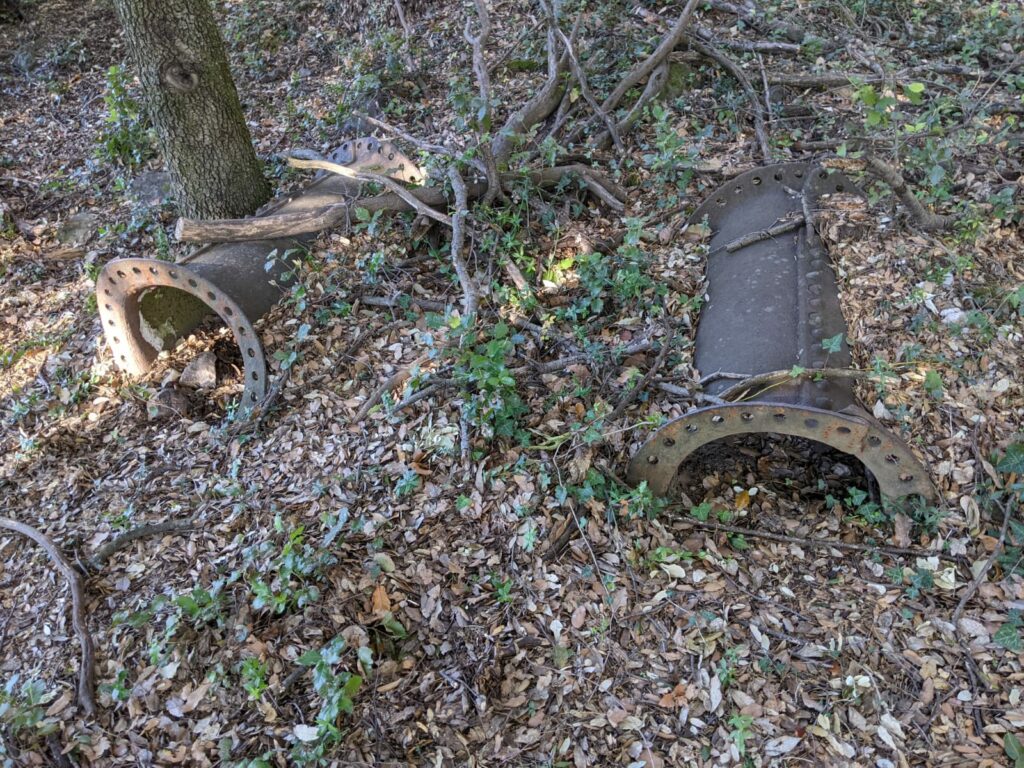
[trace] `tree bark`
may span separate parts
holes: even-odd
[[[249,216],[270,197],[270,189],[254,150],[209,0],[114,0],[133,62],[142,83],[144,98],[172,179],[173,190],[183,213],[196,219]]]

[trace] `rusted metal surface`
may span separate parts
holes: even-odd
[[[704,376],[725,372],[732,376],[709,381],[704,390],[730,403],[695,410],[659,429],[632,459],[628,476],[633,484],[646,480],[655,494],[668,495],[682,463],[697,448],[715,440],[743,433],[778,433],[812,439],[858,457],[874,475],[885,496],[934,495],[927,472],[905,443],[882,426],[856,403],[851,377],[780,377],[754,383],[735,378],[760,376],[779,371],[849,368],[851,361],[835,276],[822,242],[802,218],[818,206],[823,195],[858,190],[843,174],[803,164],[782,164],[748,171],[719,188],[694,212],[690,223],[706,222],[712,229],[707,266],[708,302],[703,306],[696,336],[695,364]],[[798,225],[787,228],[781,225],[796,220]],[[771,230],[778,234],[758,237]]]
[[[97,279],[97,302],[106,340],[119,368],[137,376],[150,368],[158,353],[197,326],[211,312],[216,313],[232,332],[242,354],[245,384],[238,412],[244,416],[264,398],[268,384],[265,354],[254,324],[278,301],[292,274],[286,258],[269,258],[309,244],[314,234],[297,238],[206,246],[176,264],[156,259],[117,259],[106,264]],[[370,170],[412,183],[422,182],[422,172],[395,147],[372,138],[362,138],[342,144],[329,159],[356,169]],[[340,176],[324,174],[297,196],[274,203],[265,213],[307,213],[357,196],[360,183]]]

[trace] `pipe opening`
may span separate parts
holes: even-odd
[[[852,490],[868,491],[877,496],[877,483],[864,464],[857,457],[820,442],[800,437],[770,433],[747,433],[714,440],[699,447],[681,463],[668,495],[673,498],[680,498],[684,495],[694,503],[718,500],[733,487],[758,488],[759,492],[752,501],[751,509],[755,513],[761,509],[757,496],[767,499],[777,498],[804,503],[825,499],[829,495],[837,499],[846,498]]]

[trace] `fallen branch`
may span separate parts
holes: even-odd
[[[865,158],[866,165],[875,175],[893,189],[894,193],[900,198],[910,211],[915,221],[922,230],[933,232],[947,229],[955,223],[955,217],[937,214],[927,210],[909,188],[900,172],[894,167],[883,161],[876,156],[868,154]]]
[[[785,543],[789,543],[818,548],[833,548],[843,550],[870,553],[881,553],[896,557],[907,557],[922,558],[935,557],[948,562],[960,563],[960,558],[943,552],[879,545],[870,545],[782,534],[700,520],[689,517],[679,521],[683,524],[709,531],[739,535]],[[676,509],[682,505],[674,504],[669,506]]]
[[[754,232],[741,237],[726,244],[723,248],[726,252],[732,253],[745,247],[762,241],[770,239],[797,229],[804,224],[805,219],[802,215],[797,218],[779,223],[767,229]]]
[[[322,170],[359,181],[380,184],[402,199],[408,206],[424,216],[434,219],[451,227],[451,219],[448,215],[426,205],[407,189],[397,182],[386,175],[364,171],[356,171],[347,166],[324,159],[308,159],[293,157],[287,157],[290,166],[302,169],[313,169]]]
[[[745,41],[716,39],[712,31],[704,27],[696,26],[693,31],[704,41],[717,46],[745,52],[775,54],[799,54],[802,48],[801,44],[770,41]]]
[[[81,575],[70,563],[50,538],[33,527],[12,519],[0,517],[0,528],[11,530],[34,541],[44,549],[54,564],[68,582],[72,598],[72,623],[81,646],[81,656],[78,686],[78,700],[85,714],[91,718],[96,712],[96,705],[94,695],[95,679],[95,667],[93,643],[85,619],[85,593]]]
[[[558,26],[554,8],[550,7],[545,0],[541,0],[541,4],[548,16],[548,22],[553,28],[557,36],[561,41],[569,58],[570,67],[579,85],[580,92],[594,113],[605,125],[616,148],[622,152],[623,146],[615,122],[608,112],[604,110],[593,93],[585,73],[575,53],[573,43]]]
[[[417,200],[418,205],[410,205],[404,197],[391,193],[353,200],[339,199],[338,203],[313,211],[288,214],[271,214],[239,219],[201,220],[182,218],[175,224],[174,237],[181,242],[233,242],[276,239],[325,230],[350,221],[352,211],[362,209],[372,213],[379,211],[401,212],[419,210],[420,206],[438,206],[447,204],[443,189],[435,187],[420,187],[405,192]],[[473,183],[469,192],[475,196],[483,193],[485,185]],[[436,219],[436,210],[430,218]]]
[[[238,219],[204,220],[180,218],[175,226],[174,236],[180,242],[236,242],[279,239],[325,230],[349,223],[354,210],[401,212],[422,211],[423,207],[430,207],[429,218],[451,225],[450,218],[431,207],[448,205],[443,189],[438,187],[419,187],[405,191],[405,196],[389,193],[353,200],[341,200],[336,204],[312,211],[292,214],[274,214]],[[618,212],[623,211],[627,192],[598,171],[582,164],[571,164],[525,172],[525,176],[539,187],[557,186],[567,174],[576,173],[582,178],[589,191]],[[479,199],[487,190],[486,182],[466,182],[467,199]],[[504,188],[524,177],[522,173],[502,173],[499,177]],[[408,204],[407,197],[415,198],[417,205]]]
[[[683,9],[675,24],[665,35],[651,54],[626,73],[612,92],[601,105],[601,110],[608,115],[613,114],[625,95],[638,84],[649,78],[667,59],[672,52],[682,41],[691,17],[700,0],[689,0]],[[578,141],[586,130],[586,124],[581,124],[569,137],[565,143],[569,144]],[[616,130],[622,133],[617,123]]]
[[[192,530],[195,526],[195,522],[192,518],[183,520],[171,520],[159,523],[143,524],[119,535],[98,549],[87,561],[90,568],[95,571],[101,570],[112,555],[120,551],[139,539],[174,532],[181,532]]]
[[[743,69],[734,61],[712,45],[699,39],[694,35],[686,35],[687,39],[692,49],[718,63],[735,77],[746,95],[752,109],[755,134],[763,159],[769,165],[772,161],[770,146],[766,125],[764,107],[757,93]]]
[[[422,389],[408,396],[395,406],[394,412],[399,412],[435,394],[455,386],[455,381],[451,379],[431,379],[430,383]]]
[[[536,94],[508,118],[491,145],[492,153],[496,163],[500,166],[506,163],[513,151],[517,141],[535,125],[549,116],[558,106],[566,89],[563,76],[568,65],[568,54],[558,55],[557,36],[549,26],[547,36],[548,66],[548,78]]]
[[[483,131],[489,130],[492,108],[492,100],[489,74],[484,55],[484,49],[490,34],[491,26],[485,0],[475,0],[475,5],[480,25],[480,32],[475,35],[471,34],[468,19],[464,32],[465,39],[472,46],[472,64],[474,73],[477,80],[482,108],[479,117],[479,128]],[[487,182],[487,188],[482,199],[483,204],[490,205],[502,192],[495,159],[489,144],[478,140],[478,150],[482,158]]]
[[[449,309],[449,305],[440,301],[425,299],[404,294],[393,297],[373,296],[363,296],[358,300],[363,304],[370,306],[384,307],[394,309],[401,309],[407,306],[416,306],[425,311],[445,312]]]
[[[641,117],[646,106],[660,94],[667,82],[671,64],[666,60],[659,65],[650,76],[641,95],[626,115],[616,123],[616,129],[620,135],[629,132],[637,121]],[[606,131],[594,138],[593,144],[598,148],[606,148],[611,135]]]
[[[637,65],[625,75],[602,105],[603,109],[609,113],[617,107],[625,95],[635,86],[647,78],[669,55],[680,43],[683,38],[693,12],[701,0],[689,0],[680,15],[675,25],[663,38],[653,53]]]

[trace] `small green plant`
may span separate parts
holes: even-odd
[[[272,541],[267,541],[248,551],[247,558],[252,569],[252,574],[249,579],[253,608],[280,614],[293,609],[301,609],[317,601],[321,595],[316,583],[325,579],[325,569],[336,562],[336,558],[327,551],[314,546],[305,540],[305,527],[300,525],[288,531],[279,514],[274,520],[274,530],[285,537],[279,552]]]
[[[854,487],[848,489],[845,499],[837,499],[830,494],[825,497],[826,505],[830,510],[840,505],[849,512],[852,518],[870,526],[878,526],[889,520],[889,516],[880,504],[868,500],[869,497],[867,491]]]
[[[1021,627],[1024,621],[1019,610],[1011,610],[1008,615],[1007,621],[1003,623],[993,636],[994,642],[1012,652],[1018,653],[1024,650],[1024,644],[1021,637]]]
[[[746,757],[747,747],[747,742],[752,735],[751,729],[754,719],[752,716],[746,715],[734,714],[729,718],[728,722],[730,729],[729,737],[736,747],[738,753],[741,758]]]
[[[691,508],[690,515],[697,520],[703,522],[708,521],[713,506],[708,502],[704,502]]]
[[[509,603],[513,601],[512,590],[514,584],[512,579],[501,580],[495,573],[490,576],[490,584],[494,590],[497,602],[502,603]]]
[[[267,676],[267,665],[255,657],[249,657],[242,662],[239,668],[239,672],[243,686],[251,701],[259,700],[268,687]]]
[[[45,716],[45,705],[55,697],[55,691],[48,691],[43,681],[33,679],[27,680],[19,686],[20,676],[16,674],[7,680],[0,692],[0,725],[12,739],[25,746],[33,746],[42,741],[47,736],[60,730],[60,723],[57,718]],[[19,764],[14,762],[17,754],[8,754],[5,739],[0,739],[0,763],[5,767]]]
[[[129,79],[123,66],[114,64],[107,72],[104,99],[106,109],[105,126],[99,137],[99,153],[102,158],[130,170],[140,165],[153,154],[153,139],[139,104],[128,92]]]
[[[1004,736],[1003,741],[1004,751],[1007,757],[1013,761],[1013,768],[1024,768],[1024,748],[1016,735],[1008,732]]]
[[[665,507],[666,503],[664,499],[655,496],[648,486],[646,480],[642,482],[634,488],[622,489],[613,486],[610,496],[611,503],[618,506],[622,515],[628,518],[642,517],[649,520],[655,518]]]
[[[394,491],[396,497],[399,498],[410,495],[420,488],[422,481],[419,474],[413,469],[409,469],[402,475],[396,483]]]
[[[132,687],[129,682],[128,677],[128,671],[124,669],[120,669],[117,673],[113,682],[108,684],[104,684],[99,687],[100,691],[110,696],[111,700],[116,703],[122,703],[127,701],[131,696]]]
[[[464,408],[466,417],[489,439],[515,436],[519,429],[518,420],[526,411],[526,407],[518,393],[516,381],[509,368],[507,362],[522,339],[520,335],[511,333],[506,323],[497,323],[489,329],[479,331],[476,343],[455,348],[456,359],[453,368],[453,378],[462,387],[466,404]]]
[[[344,638],[339,635],[318,650],[308,651],[298,658],[297,663],[312,670],[313,689],[320,701],[320,707],[314,724],[300,726],[294,729],[298,740],[292,750],[291,758],[297,766],[312,766],[323,764],[331,751],[341,743],[344,735],[339,725],[339,720],[343,714],[352,714],[354,706],[353,700],[362,685],[363,679],[361,675],[337,669],[346,645]],[[368,647],[362,647],[356,655],[362,674],[368,674],[372,668],[372,653]]]

